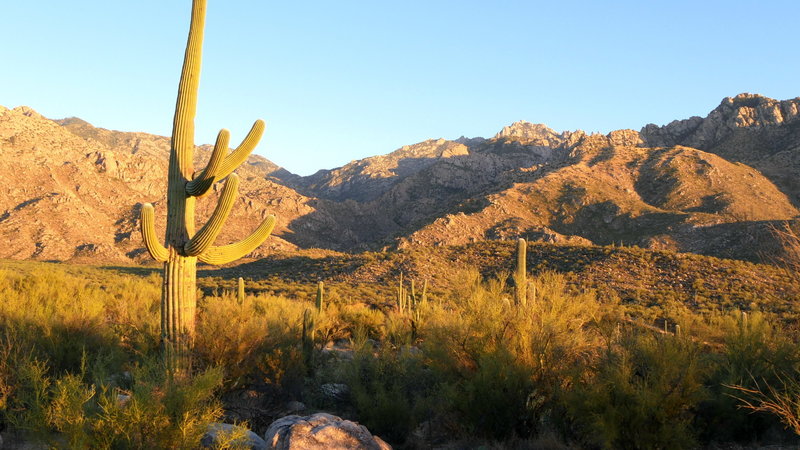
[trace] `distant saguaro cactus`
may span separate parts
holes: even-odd
[[[526,268],[527,254],[526,250],[527,246],[525,239],[521,238],[518,240],[517,251],[517,258],[516,269],[514,277],[515,285],[515,303],[520,306],[526,306],[527,302],[527,270]]]
[[[238,278],[237,295],[237,300],[240,305],[242,305],[244,301],[245,295],[245,286],[244,279],[241,277]]]
[[[396,291],[397,293],[397,301],[398,309],[400,313],[404,313],[407,307],[408,302],[407,293],[406,289],[404,288],[403,279],[403,274],[401,270],[399,277],[398,287]]]
[[[316,297],[316,301],[315,303],[317,314],[321,313],[323,307],[324,295],[324,284],[323,280],[318,282]]]
[[[166,242],[163,246],[156,236],[154,225],[154,210],[152,204],[145,204],[141,211],[141,231],[146,248],[154,259],[164,263],[164,277],[161,306],[161,336],[165,362],[171,375],[188,374],[191,367],[190,349],[195,328],[196,288],[196,264],[198,260],[210,264],[222,264],[233,261],[251,252],[269,236],[275,224],[275,216],[269,215],[250,236],[237,243],[223,246],[212,246],[227,218],[238,193],[239,177],[232,172],[247,158],[258,142],[264,130],[264,121],[257,120],[239,147],[229,153],[229,131],[224,129],[220,131],[208,164],[202,171],[195,172],[193,164],[194,138],[194,120],[196,113],[206,6],[206,0],[193,0],[191,21],[184,61],[179,86],[173,128],[168,174]],[[199,231],[195,233],[195,199],[205,195],[216,182],[224,179],[225,183],[218,203],[209,220]]]

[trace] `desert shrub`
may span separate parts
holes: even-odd
[[[397,350],[385,347],[374,355],[371,345],[364,343],[356,352],[352,361],[347,362],[342,369],[341,380],[350,387],[352,402],[360,422],[364,424],[373,432],[394,442],[403,443],[419,423],[433,416],[439,385],[439,381],[425,363],[423,356],[409,347]]]
[[[564,389],[568,388],[575,372],[579,373],[594,357],[602,339],[596,324],[601,320],[600,305],[592,293],[569,293],[563,276],[548,272],[535,277],[531,283],[537,294],[530,293],[527,307],[516,307],[511,301],[502,279],[483,283],[475,281],[474,273],[465,273],[464,289],[457,290],[450,306],[436,306],[431,310],[422,330],[424,350],[432,365],[447,381],[448,398],[454,410],[459,413],[468,429],[485,436],[503,438],[515,433],[525,436],[535,433],[559,405],[558,399]]]
[[[757,390],[762,386],[782,386],[781,374],[793,374],[800,368],[800,350],[788,331],[778,323],[757,312],[746,313],[736,312],[714,317],[710,323],[724,347],[712,354],[713,360],[709,363],[713,371],[707,383],[712,396],[703,403],[699,413],[698,421],[702,426],[704,439],[722,441],[734,440],[747,442],[759,439],[772,430],[780,428],[777,418],[762,412],[755,413],[742,408],[736,392],[731,386],[738,386],[744,389]]]
[[[315,315],[315,328],[316,332],[315,339],[323,345],[330,341],[335,341],[341,339],[346,339],[352,335],[351,329],[353,325],[347,322],[340,313],[341,309],[340,304],[329,302],[325,304],[321,313]]]
[[[356,304],[344,305],[339,308],[339,320],[348,325],[348,330],[351,337],[356,329],[364,330],[369,338],[379,340],[384,337],[384,328],[385,316],[381,311],[368,305],[361,303],[354,303]]]
[[[261,354],[256,361],[256,372],[263,382],[279,385],[296,397],[301,397],[304,386],[304,378],[307,370],[302,352],[298,346],[288,346],[270,349]]]
[[[416,336],[412,323],[412,319],[408,313],[401,313],[395,310],[390,310],[386,312],[385,321],[385,330],[386,342],[395,347],[401,347],[411,345]]]
[[[170,382],[164,379],[164,371],[160,364],[151,363],[133,370],[133,385],[126,393],[131,397],[126,401],[120,401],[118,390],[106,388],[97,402],[97,412],[92,424],[93,436],[101,448],[189,448],[196,447],[208,424],[217,421],[223,412],[214,392],[222,386],[223,374],[222,368],[211,368],[183,382]]]
[[[226,379],[231,383],[236,384],[245,381],[248,376],[254,374],[260,363],[264,363],[264,354],[278,355],[291,354],[290,349],[298,344],[300,337],[300,329],[304,307],[302,303],[288,300],[282,297],[268,296],[247,296],[242,304],[237,303],[234,295],[230,294],[219,297],[203,297],[199,303],[195,350],[204,365],[224,367]],[[284,361],[283,357],[271,362],[273,371],[286,373],[287,367],[274,367],[275,361]]]
[[[54,372],[77,371],[85,352],[90,361],[103,360],[118,368],[132,355],[142,355],[154,351],[158,342],[158,308],[159,286],[154,277],[136,278],[88,268],[72,272],[57,265],[39,263],[27,265],[16,271],[7,270],[0,272],[0,327],[16,337],[17,344],[34,353],[38,359],[48,361],[48,367]]]
[[[769,385],[766,381],[758,382],[757,380],[753,381],[754,387],[745,387],[740,385],[726,386],[736,392],[731,396],[738,400],[743,408],[755,412],[767,413],[776,417],[789,429],[796,435],[800,436],[800,371],[789,374],[776,374],[779,384]]]
[[[45,362],[33,359],[17,366],[15,376],[17,383],[14,396],[10,397],[8,412],[5,418],[14,428],[27,432],[29,436],[56,447],[77,448],[189,448],[196,447],[208,424],[221,416],[221,409],[214,399],[214,393],[221,384],[222,373],[221,369],[210,369],[184,382],[171,382],[165,379],[165,372],[161,364],[151,361],[146,365],[134,368],[129,388],[123,389],[113,383],[97,385],[85,381],[87,374],[85,366],[79,373],[68,373],[58,376],[47,375],[52,372]]]
[[[693,412],[706,395],[703,384],[704,368],[700,347],[689,339],[674,336],[656,335],[648,331],[631,330],[626,332],[602,354],[592,372],[587,374],[581,383],[577,383],[566,398],[566,407],[585,442],[605,448],[687,448],[695,445],[695,433],[692,427]]]
[[[466,377],[447,384],[445,390],[448,407],[458,415],[469,433],[496,439],[510,438],[514,433],[524,436],[530,435],[534,418],[534,405],[529,400],[536,386],[529,368],[518,362],[511,353],[501,348],[497,348],[492,352],[483,353],[477,358],[475,370]]]

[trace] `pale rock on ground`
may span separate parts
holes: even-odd
[[[293,415],[284,417],[273,422],[265,433],[265,438],[268,448],[282,450],[390,450],[392,447],[378,437],[371,434],[367,428],[360,424],[325,413],[319,413],[304,417]]]

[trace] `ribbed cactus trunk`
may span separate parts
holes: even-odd
[[[185,255],[184,248],[195,234],[194,212],[195,208],[195,198],[187,193],[186,186],[193,178],[194,124],[197,103],[205,13],[205,1],[194,1],[190,29],[180,82],[174,119],[168,175],[166,248],[170,252],[164,268],[161,316],[162,320],[162,332],[161,336],[165,360],[169,372],[175,374],[189,373],[191,366],[191,350],[195,324],[196,294],[196,256]]]
[[[161,336],[165,362],[169,372],[175,374],[188,374],[191,367],[191,349],[195,327],[196,291],[196,257],[187,257],[181,256],[174,251],[169,261],[164,264],[164,281],[162,289],[162,303],[161,308],[162,330]]]
[[[240,306],[244,303],[245,295],[245,285],[243,277],[239,277],[237,283],[237,301]]]
[[[527,280],[527,271],[526,267],[527,257],[527,244],[525,239],[519,238],[517,245],[517,260],[514,278],[515,284],[515,303],[519,306],[527,306],[527,289],[528,285]]]
[[[315,305],[317,313],[320,314],[322,311],[324,299],[324,284],[323,280],[318,282]]]
[[[201,172],[195,172],[193,163],[194,141],[194,129],[201,62],[206,0],[194,0],[188,40],[180,81],[174,119],[168,175],[166,240],[163,246],[157,238],[154,227],[154,212],[152,204],[144,204],[141,213],[141,226],[144,243],[153,258],[164,263],[164,270],[161,309],[162,339],[165,362],[171,375],[189,375],[191,368],[191,349],[195,326],[196,292],[196,265],[198,260],[211,264],[223,264],[240,258],[261,244],[271,232],[275,222],[274,216],[268,216],[252,235],[237,243],[218,247],[212,245],[226,220],[238,194],[239,177],[232,172],[249,156],[264,131],[264,121],[257,121],[240,146],[229,153],[229,132],[224,129],[220,131],[208,165]],[[214,183],[226,179],[216,207],[208,221],[199,231],[195,233],[195,200],[208,192]]]

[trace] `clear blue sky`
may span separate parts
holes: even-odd
[[[724,98],[745,91],[782,99],[800,96],[800,63],[797,32],[800,1],[496,1],[446,0],[280,2],[260,0],[209,0],[197,126],[197,143],[212,143],[219,128],[229,128],[238,143],[256,117],[267,120],[267,133],[256,151],[293,172],[306,174],[431,138],[488,137],[518,119],[544,123],[557,130],[608,131],[706,114]],[[78,1],[44,1],[4,1],[0,9],[3,43],[0,47],[0,106],[28,105],[50,118],[77,116],[104,128],[169,135],[191,4],[190,0]]]

